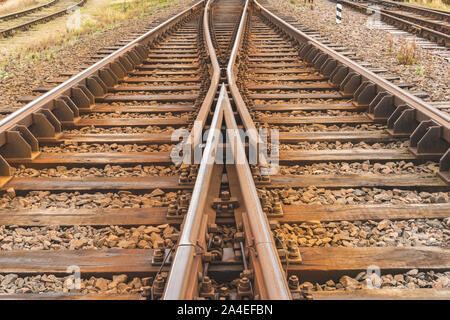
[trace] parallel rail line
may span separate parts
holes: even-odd
[[[12,36],[16,31],[27,29],[34,25],[48,21],[71,12],[76,8],[84,5],[87,0],[53,0],[48,3],[26,10],[5,15],[0,17],[0,37]]]

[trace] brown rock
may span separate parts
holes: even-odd
[[[120,248],[127,249],[132,249],[136,247],[136,242],[132,240],[122,240],[118,243],[118,247]]]
[[[148,242],[144,240],[140,240],[137,245],[137,247],[142,249],[146,248],[150,248],[151,247],[149,243]]]
[[[377,229],[381,231],[382,230],[383,230],[387,227],[389,226],[390,222],[390,221],[385,219],[378,223],[377,228]]]
[[[358,287],[359,283],[358,281],[348,276],[344,276],[340,278],[339,282],[346,288],[350,288],[352,289]]]
[[[152,243],[154,243],[158,241],[164,241],[162,237],[157,233],[153,233],[150,235]]]
[[[116,282],[117,284],[124,283],[127,281],[128,277],[126,274],[123,274],[119,275],[114,275],[113,278],[113,282]]]
[[[102,291],[106,291],[108,289],[108,285],[109,281],[103,278],[97,278],[95,282],[95,287],[101,290]]]
[[[133,288],[138,289],[142,287],[142,283],[140,279],[136,277],[130,282],[130,286]]]
[[[154,190],[153,190],[150,195],[153,196],[161,196],[165,195],[165,192],[158,188]]]

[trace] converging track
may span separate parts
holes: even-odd
[[[450,270],[450,186],[450,117],[294,28],[256,1],[219,0],[200,2],[123,46],[106,48],[97,54],[99,61],[54,88],[45,88],[44,94],[0,121],[0,264],[0,298],[117,299],[285,299],[369,299],[374,298],[449,299],[450,291],[443,281]],[[80,287],[66,278],[74,273],[81,276]],[[369,290],[369,283],[376,283],[383,282],[380,290]],[[382,274],[375,280],[370,274],[373,267]],[[246,140],[239,134],[246,129]]]

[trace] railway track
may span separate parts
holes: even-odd
[[[17,31],[27,29],[36,24],[48,21],[71,12],[72,9],[85,4],[86,0],[54,0],[40,6],[2,16],[0,16],[0,36],[5,37],[13,35]]]
[[[380,1],[375,1],[375,3],[379,3],[387,7],[392,7],[393,9],[398,8],[406,12],[410,12],[414,14],[417,14],[421,16],[437,20],[436,22],[450,22],[450,16],[449,12],[442,10],[435,9],[417,5],[406,3],[382,0],[378,0]]]
[[[288,24],[254,1],[218,0],[199,3],[123,46],[105,48],[100,61],[39,96],[23,108],[0,121],[1,188],[0,221],[0,298],[73,299],[257,299],[448,298],[450,294],[446,282],[450,268],[449,236],[450,124],[449,117]],[[371,276],[369,266],[380,268],[381,277]],[[382,289],[368,290],[367,277],[375,287],[381,280]],[[80,273],[81,287],[69,276]],[[241,141],[239,129],[246,129],[247,139]],[[218,161],[225,153],[231,161]]]
[[[450,33],[449,14],[431,9],[404,4],[400,4],[396,2],[388,1],[370,1],[365,3],[343,0],[342,3],[351,8],[369,15],[374,14],[375,19],[380,19],[380,21],[385,22],[398,28],[421,37],[437,43],[447,49],[450,45]]]

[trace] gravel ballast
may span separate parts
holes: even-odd
[[[80,279],[80,288],[76,288],[77,282],[71,278],[74,276],[61,277],[49,274],[22,277],[17,274],[0,275],[0,294],[31,294],[54,293],[85,294],[140,294],[147,295],[151,287],[151,278],[129,277],[126,274],[114,275],[110,278],[91,277],[88,279]],[[76,287],[71,289],[72,286]]]
[[[426,203],[449,203],[450,192],[419,192],[410,190],[398,189],[360,188],[331,189],[312,187],[306,188],[285,188],[283,189],[279,188],[267,190],[263,189],[258,189],[258,194],[267,196],[270,201],[274,201],[274,196],[282,200],[283,204],[288,205],[299,205],[308,204],[321,205],[332,204],[341,205],[364,204],[403,204]]]
[[[407,289],[432,288],[439,289],[450,288],[450,272],[443,272],[443,273],[431,271],[426,272],[413,269],[405,273],[393,274],[381,274],[362,272],[355,277],[343,276],[337,282],[330,280],[324,283],[318,283],[304,282],[299,286],[303,289],[308,289],[314,291],[344,291],[364,289],[374,289],[379,288],[384,289],[388,288]]]
[[[21,227],[10,227],[0,226],[0,250],[10,251],[11,250],[59,250],[68,249],[72,250],[89,249],[106,249],[110,248],[133,249],[137,248],[142,249],[148,249],[153,248],[157,242],[164,242],[165,246],[169,247],[173,246],[176,239],[172,238],[180,231],[174,227],[167,224],[155,226],[143,226],[129,228],[118,226],[111,226],[99,228],[88,226],[83,226],[61,227],[56,226],[34,227],[25,228]]]
[[[278,174],[291,175],[328,175],[367,174],[380,174],[384,175],[393,174],[428,174],[435,175],[439,170],[439,163],[433,162],[428,162],[424,164],[419,164],[415,165],[411,162],[402,161],[382,163],[372,163],[368,160],[363,162],[354,162],[350,163],[346,162],[334,163],[316,163],[309,165],[279,166]]]
[[[93,167],[89,168],[68,168],[64,166],[57,166],[54,168],[35,169],[26,167],[22,165],[13,171],[13,177],[39,177],[62,178],[85,177],[131,177],[154,176],[175,176],[180,174],[180,167],[175,165],[165,166],[145,166],[139,165],[132,167],[124,167],[116,165],[107,165],[103,168],[97,168]]]
[[[274,231],[274,235],[282,241],[293,240],[303,247],[382,247],[436,246],[445,247],[450,246],[450,218],[441,220],[437,219],[416,219],[392,221],[386,219],[381,221],[348,221],[292,224],[287,224],[279,225]]]
[[[144,208],[168,206],[172,200],[176,200],[184,193],[180,191],[176,192],[165,192],[160,189],[154,189],[151,193],[141,194],[134,194],[129,191],[120,191],[116,193],[109,192],[105,193],[98,192],[94,193],[67,192],[55,193],[48,191],[32,191],[23,196],[15,195],[14,191],[3,194],[0,198],[0,209],[14,210],[25,209],[77,209],[82,208],[86,209],[101,208],[108,209],[131,208]]]
[[[94,144],[71,142],[52,147],[48,146],[40,147],[40,151],[44,153],[92,153],[115,152],[167,152],[171,150],[173,146],[172,145],[164,144],[160,145],[156,144],[149,145],[127,144],[119,144],[115,143],[111,144],[100,144],[94,143]]]

